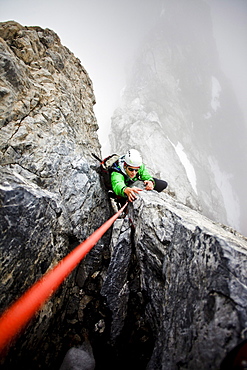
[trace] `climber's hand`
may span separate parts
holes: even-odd
[[[152,181],[145,180],[144,182],[145,186],[145,189],[148,190],[153,190],[154,186],[154,185]]]
[[[137,187],[129,188],[131,187],[126,187],[124,190],[124,192],[127,196],[129,201],[132,202],[137,199],[137,195],[141,190],[142,192],[142,189]]]

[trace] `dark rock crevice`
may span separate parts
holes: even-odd
[[[107,367],[109,369],[145,369],[153,351],[154,341],[152,331],[149,324],[145,320],[145,309],[146,303],[140,287],[140,269],[134,243],[134,229],[127,215],[124,220],[122,219],[116,221],[120,224],[120,232],[117,239],[117,243],[111,247],[113,248],[110,264],[108,268],[107,275],[100,293],[106,297],[104,304],[107,308],[105,339],[98,342],[95,350],[96,362],[96,369],[102,369]],[[117,230],[119,225],[115,226]],[[114,239],[114,230],[112,240]]]
[[[152,353],[154,342],[150,326],[145,322],[144,315],[145,300],[140,290],[139,271],[138,262],[133,243],[132,229],[128,219],[117,220],[124,224],[123,234],[120,238],[120,242],[114,247],[116,260],[110,256],[109,249],[96,246],[79,266],[76,270],[74,277],[77,284],[69,294],[67,304],[64,308],[65,315],[63,329],[67,334],[60,353],[60,360],[57,361],[56,366],[62,361],[62,356],[70,347],[78,345],[86,338],[91,342],[96,362],[96,369],[145,369]],[[130,238],[126,238],[126,232]]]

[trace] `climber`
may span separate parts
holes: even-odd
[[[127,153],[119,158],[113,165],[111,169],[111,182],[112,188],[117,197],[123,198],[123,199],[127,197],[130,202],[132,202],[136,199],[139,192],[144,190],[137,186],[129,187],[134,183],[139,180],[143,181],[145,186],[145,190],[155,190],[159,192],[163,191],[167,186],[167,182],[163,180],[158,179],[151,176],[142,162],[142,158],[140,153],[134,149],[130,149]]]

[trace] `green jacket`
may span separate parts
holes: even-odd
[[[137,176],[134,177],[136,178],[131,179],[125,174],[122,172],[119,166],[116,166],[116,170],[114,170],[111,174],[111,182],[112,188],[116,195],[123,197],[126,197],[124,190],[127,186],[128,187],[136,181],[141,180],[143,181],[148,180],[155,182],[154,181],[152,177],[147,170],[144,164],[142,164],[138,172]]]

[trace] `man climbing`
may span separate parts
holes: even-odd
[[[130,187],[134,182],[139,180],[143,181],[145,186],[145,190],[155,190],[159,192],[163,190],[168,186],[166,181],[154,178],[150,175],[145,166],[142,162],[142,158],[140,153],[134,149],[130,149],[127,153],[119,158],[112,166],[111,181],[112,188],[115,194],[119,197],[128,198],[129,201],[132,202],[137,198],[137,194],[143,189],[134,186]]]

